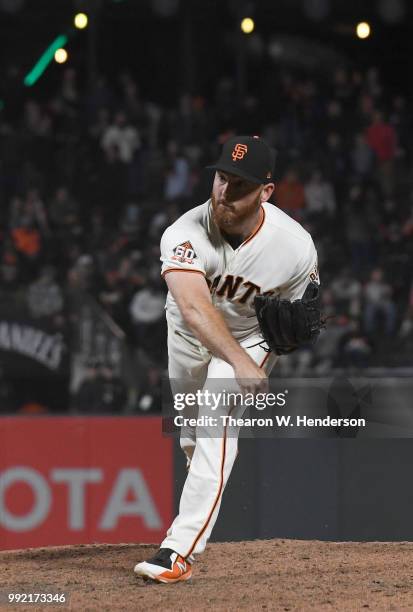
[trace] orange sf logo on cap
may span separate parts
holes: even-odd
[[[232,152],[232,157],[233,161],[235,161],[243,159],[248,150],[248,149],[247,145],[238,143],[239,144],[236,144]]]

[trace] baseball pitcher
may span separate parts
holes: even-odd
[[[168,332],[169,377],[173,388],[174,381],[183,382],[187,394],[217,389],[217,381],[224,379],[243,393],[266,392],[268,376],[278,357],[316,339],[320,331],[319,284],[316,251],[311,237],[303,227],[268,201],[273,192],[274,153],[264,140],[255,136],[237,136],[227,141],[218,160],[210,199],[184,214],[164,232],[161,242],[162,274],[169,288],[166,305]],[[239,427],[223,421],[213,431],[199,419],[186,419],[180,433],[180,444],[187,458],[188,473],[181,497],[179,511],[154,557],[135,566],[135,573],[145,579],[166,583],[189,580],[196,555],[203,552],[217,518],[224,489],[237,455]],[[186,407],[184,415],[203,416],[206,407],[199,405]],[[220,406],[218,413],[241,415],[228,406]]]

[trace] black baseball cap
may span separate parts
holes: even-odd
[[[223,147],[220,158],[214,165],[208,166],[208,168],[230,173],[257,184],[264,184],[272,182],[275,162],[275,152],[263,139],[258,136],[235,136],[226,141]]]

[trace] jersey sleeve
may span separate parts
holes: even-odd
[[[312,239],[310,239],[309,246],[303,258],[301,259],[296,268],[296,272],[290,280],[290,281],[283,286],[280,294],[280,298],[292,301],[299,299],[302,297],[309,282],[313,281],[320,285],[317,253]]]
[[[163,233],[160,246],[161,254],[160,258],[162,263],[161,274],[164,277],[169,271],[187,271],[206,275],[206,258],[203,250],[202,240],[198,237],[190,229],[181,228],[178,230],[172,226]]]

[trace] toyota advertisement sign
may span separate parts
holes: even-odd
[[[0,550],[52,545],[104,542],[158,542],[173,518],[173,473],[172,440],[161,436],[161,418],[75,417],[13,417],[0,419]]]

